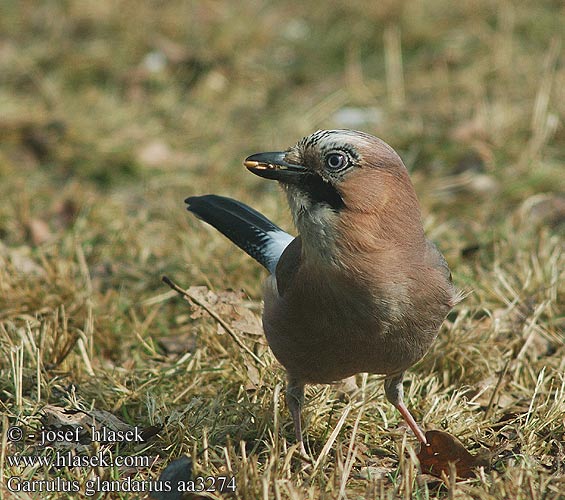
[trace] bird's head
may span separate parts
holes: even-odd
[[[296,145],[283,152],[267,152],[249,156],[244,163],[249,171],[262,177],[279,181],[287,192],[291,211],[300,232],[304,233],[304,222],[315,221],[322,225],[334,224],[337,217],[343,218],[355,213],[357,218],[361,213],[372,217],[374,225],[380,225],[382,231],[396,232],[407,230],[408,226],[421,227],[419,205],[405,166],[396,152],[382,140],[366,133],[350,130],[321,130],[301,139]]]

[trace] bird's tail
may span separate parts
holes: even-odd
[[[284,231],[264,216],[252,208],[236,200],[216,195],[206,195],[186,198],[187,210],[195,214],[198,218],[211,225],[266,268],[273,274],[280,256],[288,244],[292,241],[293,237]]]

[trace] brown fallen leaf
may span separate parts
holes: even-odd
[[[95,409],[91,409],[87,411],[82,410],[65,408],[53,405],[45,405],[42,410],[42,417],[41,419],[43,427],[49,430],[72,429],[80,428],[79,436],[80,435],[82,445],[91,443],[92,429],[100,429],[104,428],[109,431],[116,432],[120,431],[124,432],[133,430],[132,426],[122,421],[114,415],[104,410]]]
[[[41,421],[43,430],[56,431],[78,431],[79,444],[73,441],[55,441],[49,444],[54,448],[76,449],[84,452],[92,442],[92,436],[96,437],[96,442],[112,445],[121,440],[114,441],[113,436],[128,432],[133,436],[138,436],[136,428],[123,421],[108,411],[96,409],[82,410],[66,408],[53,405],[45,405],[41,411]],[[142,440],[146,441],[161,431],[162,426],[150,426],[139,430]],[[98,434],[93,434],[93,430],[97,430]],[[127,440],[136,443],[141,441],[135,441]]]
[[[482,466],[486,467],[491,462],[487,456],[473,455],[467,451],[461,442],[455,437],[444,431],[432,430],[425,433],[428,445],[422,445],[417,456],[420,462],[421,468],[423,473],[428,473],[437,477],[441,477],[443,472],[449,477],[450,463],[454,463],[458,478],[469,478],[475,475],[475,468]]]
[[[209,289],[205,286],[191,286],[187,291],[192,297],[202,303],[206,304],[227,321],[234,327],[242,326],[241,331],[251,330],[251,333],[256,333],[258,328],[262,335],[261,321],[258,315],[245,306],[246,297],[243,292],[226,290],[216,292]],[[193,320],[207,315],[197,303],[191,316]]]
[[[191,332],[185,332],[180,334],[159,338],[158,343],[167,355],[181,355],[189,352],[193,352],[196,347],[196,340],[195,335]]]
[[[369,466],[365,466],[360,468],[358,475],[359,478],[367,480],[383,480],[390,476],[394,475],[395,467]]]
[[[261,383],[261,379],[259,370],[252,364],[247,364],[246,366],[248,378],[245,387],[245,391],[255,391],[260,387]]]
[[[260,366],[266,366],[265,362],[254,353],[240,338],[238,333],[232,326],[233,321],[240,319],[244,319],[254,315],[254,313],[240,305],[242,294],[228,291],[215,293],[204,286],[194,286],[187,289],[183,289],[173,282],[167,276],[163,276],[162,281],[182,296],[193,306],[197,306],[195,311],[191,316],[192,320],[204,315],[203,310],[214,319],[218,325],[219,333],[227,332],[237,344],[241,348],[255,360]]]

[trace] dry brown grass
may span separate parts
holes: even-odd
[[[557,2],[433,1],[329,2],[312,5],[299,1],[102,2],[7,2],[0,17],[0,402],[2,424],[0,497],[19,498],[76,498],[76,493],[10,493],[4,483],[11,476],[40,479],[156,479],[169,461],[183,454],[191,455],[196,475],[235,474],[238,499],[422,498],[565,499],[565,370],[563,229],[565,77],[562,44],[563,7]],[[259,313],[262,270],[250,259],[186,213],[182,201],[188,195],[212,192],[242,199],[290,229],[290,220],[276,187],[247,174],[240,161],[249,153],[288,146],[317,128],[350,127],[351,111],[363,114],[355,126],[382,137],[399,151],[410,170],[423,206],[427,231],[448,257],[457,285],[470,294],[449,317],[429,355],[411,371],[405,388],[409,404],[427,429],[447,429],[473,451],[496,450],[492,468],[470,480],[441,482],[419,474],[413,441],[386,400],[378,379],[363,376],[360,398],[342,403],[332,387],[310,387],[303,417],[315,466],[305,469],[297,459],[283,394],[284,374],[260,336],[249,325],[236,333],[265,366],[248,356],[209,316],[186,303],[160,281],[164,273],[183,286],[205,285],[218,295],[229,288],[246,292],[235,301],[249,322]],[[7,458],[15,453],[49,455],[33,438],[17,444],[7,440],[6,428],[16,425],[38,430],[45,404],[87,411],[108,411],[130,425],[164,427],[145,445],[119,447],[114,454],[155,457],[150,466],[137,469],[114,467],[56,469],[11,466]],[[233,306],[215,305],[226,322],[234,320]],[[130,498],[131,494],[109,494],[107,498]]]

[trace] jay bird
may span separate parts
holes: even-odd
[[[301,418],[305,384],[333,383],[361,372],[384,375],[385,394],[423,445],[427,444],[425,435],[404,404],[402,382],[405,371],[425,355],[450,309],[461,299],[453,284],[447,262],[434,244],[425,238],[417,197],[406,168],[397,153],[382,140],[363,132],[348,130],[322,130],[304,138],[284,152],[265,152],[250,156],[243,162],[248,170],[261,177],[278,181],[286,194],[298,236],[292,237],[257,211],[238,201],[215,195],[190,197],[185,200],[188,210],[218,230],[266,268],[270,274],[264,285],[263,329],[274,355],[288,372],[287,402],[294,424],[296,439],[304,453]]]

